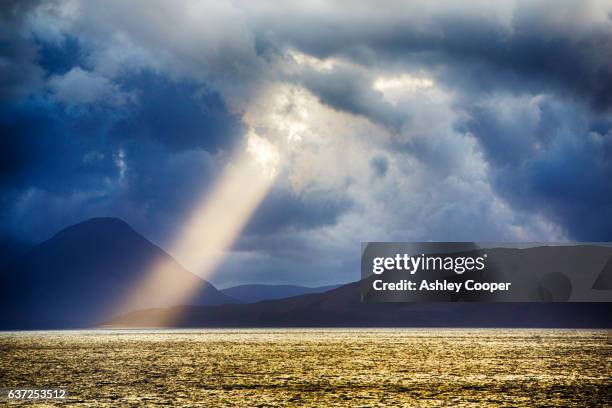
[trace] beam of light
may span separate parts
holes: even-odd
[[[278,170],[279,160],[279,153],[272,144],[251,131],[247,136],[247,149],[231,161],[208,196],[199,204],[179,233],[169,252],[183,265],[189,270],[204,279],[208,278],[222,260],[272,186]],[[142,281],[138,283],[126,301],[120,308],[123,312],[155,307],[165,307],[186,304],[201,290],[201,280],[191,276],[179,277],[170,272],[176,268],[175,259],[166,259],[155,264]],[[168,311],[161,321],[149,322],[153,325],[165,326],[178,317],[176,312]]]

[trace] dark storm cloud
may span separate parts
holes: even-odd
[[[477,136],[487,155],[487,159],[497,167],[503,167],[521,162],[525,157],[529,157],[534,151],[534,143],[545,142],[544,138],[555,129],[546,129],[546,125],[558,127],[553,118],[549,121],[533,121],[530,115],[534,112],[530,109],[517,109],[510,115],[503,116],[497,111],[489,107],[477,106],[470,106],[468,122],[465,127],[458,125],[459,130],[468,131]]]
[[[171,152],[198,149],[214,152],[219,149],[230,149],[241,133],[241,123],[227,111],[223,102],[216,93],[203,91],[194,85],[176,84],[149,74],[143,74],[136,78],[126,79],[125,89],[138,95],[138,101],[127,106],[113,107],[94,106],[76,109],[54,101],[47,92],[42,91],[36,96],[22,102],[5,104],[0,111],[1,150],[0,178],[5,185],[19,188],[34,186],[53,192],[64,192],[88,187],[105,176],[116,178],[118,172],[114,157],[123,145],[142,143],[146,146],[146,139],[162,145]],[[147,155],[134,148],[134,155]]]
[[[305,53],[322,58],[341,56],[365,65],[392,69],[404,66],[412,70],[426,68],[435,73],[437,79],[452,88],[462,87],[471,92],[489,92],[493,89],[509,89],[513,91],[556,91],[584,98],[597,110],[606,110],[612,106],[612,25],[609,20],[599,21],[581,21],[581,10],[577,3],[568,9],[566,3],[558,4],[554,2],[534,3],[524,2],[516,5],[509,25],[479,12],[474,6],[453,12],[441,12],[420,16],[418,9],[413,14],[399,7],[396,14],[381,17],[375,10],[372,14],[356,12],[348,18],[339,13],[304,13],[284,20],[260,15],[261,33],[269,42],[271,37],[288,47],[294,47]]]
[[[489,92],[493,89],[504,89],[516,92],[551,92],[583,98],[596,110],[601,111],[609,110],[612,106],[612,28],[608,26],[595,26],[578,39],[558,33],[551,33],[538,29],[538,20],[528,13],[516,16],[512,34],[478,33],[472,38],[468,37],[465,42],[449,43],[440,46],[442,55],[462,64],[452,71],[447,65],[441,77],[447,85],[458,84],[466,87],[468,92]],[[462,39],[460,33],[468,30],[469,23],[452,28],[447,25],[447,35],[453,38]]]
[[[0,170],[2,207],[0,235],[14,235],[18,238],[37,241],[45,238],[64,226],[94,216],[114,215],[128,219],[130,223],[153,239],[160,241],[167,239],[210,185],[216,171],[211,155],[196,147],[179,151],[155,139],[141,139],[119,138],[112,134],[113,114],[107,110],[79,111],[77,115],[49,101],[17,106],[8,114],[4,109],[0,125],[0,130],[4,137],[0,141]]]
[[[267,235],[289,230],[294,231],[306,230],[328,225],[334,225],[342,214],[351,208],[352,204],[347,198],[340,198],[322,194],[312,194],[301,196],[284,189],[279,188],[271,192],[256,211],[246,228],[246,233],[256,235]]]
[[[43,35],[28,35],[14,13],[10,13],[11,25],[2,27],[2,54],[11,64],[2,64],[1,96],[8,101],[0,109],[0,171],[1,187],[0,242],[41,241],[65,226],[93,216],[117,216],[125,219],[139,231],[160,244],[168,243],[196,203],[200,202],[216,175],[217,165],[209,153],[232,149],[244,130],[239,118],[230,112],[220,94],[204,84],[200,77],[194,80],[159,69],[140,68],[112,74],[97,70],[90,53],[104,48],[103,38],[99,42],[83,40],[78,31],[56,35],[50,40]],[[296,197],[285,191],[276,191],[267,198],[245,232],[252,237],[265,236],[288,230],[307,230],[334,223],[351,205],[348,201],[326,199],[322,197]],[[231,67],[240,66],[239,56],[231,49],[226,56],[221,48],[220,67],[211,60],[211,66],[219,69],[217,76],[227,77]],[[112,92],[82,93],[93,81]],[[119,103],[108,103],[117,91],[130,96]],[[242,85],[230,76],[225,81],[239,91]],[[61,83],[75,71],[80,82]],[[379,110],[381,119],[387,121],[383,111]],[[186,55],[184,59],[191,63],[192,56]]]
[[[389,165],[388,160],[386,157],[382,156],[377,156],[373,158],[372,158],[370,162],[370,165],[376,176],[380,178],[384,178],[387,173]]]
[[[33,41],[37,48],[37,60],[39,64],[44,70],[47,75],[63,75],[75,67],[80,67],[84,69],[88,68],[86,63],[87,51],[84,46],[76,37],[70,35],[66,35],[58,42],[47,42],[43,40],[35,40]]]
[[[0,2],[0,57],[3,61],[0,65],[0,102],[20,98],[25,96],[36,87],[41,85],[44,71],[36,64],[37,48],[18,30],[27,14],[39,3],[32,1],[9,1]]]
[[[239,117],[257,92],[270,84],[287,81],[306,88],[328,107],[366,118],[391,130],[393,140],[383,142],[373,133],[370,145],[378,154],[364,165],[366,173],[392,186],[403,159],[410,159],[419,174],[431,173],[440,180],[466,182],[456,170],[470,166],[465,157],[484,157],[487,176],[473,178],[506,200],[514,210],[540,215],[560,226],[570,239],[602,240],[612,238],[611,190],[612,22],[610,11],[595,13],[589,4],[562,2],[515,3],[508,15],[482,12],[479,4],[417,6],[408,2],[389,2],[384,8],[373,3],[324,3],[303,8],[297,3],[240,2],[200,4],[188,12],[167,2],[141,14],[140,5],[122,2],[82,3],[76,13],[29,15],[36,2],[1,2],[0,7],[0,133],[0,242],[8,232],[27,240],[44,238],[58,229],[91,216],[118,215],[154,240],[168,239],[218,175],[216,152],[232,150],[246,130]],[[250,264],[249,272],[263,280],[280,280],[302,255],[312,262],[297,262],[306,277],[315,258],[322,260],[317,268],[321,280],[330,271],[352,270],[353,254],[338,256],[311,237],[318,228],[335,226],[362,203],[340,196],[352,194],[340,186],[340,192],[296,195],[285,186],[275,188],[257,211],[237,245],[237,249],[279,255],[271,261]],[[378,77],[406,74],[429,78],[452,102],[443,101],[441,110],[424,100],[391,102],[371,86]],[[417,232],[424,238],[449,234],[449,225],[464,226],[470,216],[468,193],[452,203],[413,202],[415,210],[447,204],[452,210]],[[340,63],[320,70],[290,61],[289,50],[320,58],[333,58]],[[335,239],[349,243],[355,231],[343,224]],[[445,123],[461,118],[453,130]],[[488,11],[499,6],[482,3]]]
[[[6,24],[20,23],[25,16],[36,6],[42,2],[39,0],[4,0],[1,5],[0,10],[0,19]]]
[[[86,186],[89,176],[96,178],[105,175],[113,175],[112,157],[107,159],[109,147],[103,139],[103,124],[109,117],[108,112],[101,111],[96,113],[88,112],[81,115],[74,116],[61,107],[42,98],[12,105],[6,104],[0,111],[0,132],[3,136],[0,142],[1,170],[0,175],[4,187],[23,188],[34,185],[52,192],[64,192]],[[84,156],[90,150],[106,154],[103,164],[98,163],[89,165],[84,162]],[[79,139],[79,134],[88,134],[88,140]]]
[[[497,177],[505,177],[515,182],[511,184],[498,182],[506,196],[511,197],[513,203],[518,203],[533,210],[540,211],[567,228],[571,236],[578,240],[608,241],[612,240],[612,188],[610,182],[612,175],[612,133],[594,136],[603,139],[597,142],[588,139],[584,142],[566,142],[557,147],[550,156],[540,160],[530,160],[524,170],[513,173],[502,171]],[[520,191],[526,191],[529,195],[519,197]],[[526,197],[530,197],[531,202],[527,201]]]
[[[9,64],[0,64],[0,101],[11,99],[16,99],[25,96],[35,88],[42,84],[43,70],[37,65],[33,61],[36,52],[34,47],[30,44],[19,40],[1,43],[3,56],[12,62]]]
[[[104,112],[74,116],[61,107],[41,96],[14,104],[6,103],[0,109],[0,181],[1,214],[0,235],[15,235],[18,240],[38,241],[47,237],[58,227],[59,211],[71,212],[70,216],[78,220],[85,212],[85,208],[73,208],[67,203],[84,191],[104,191],[106,180],[115,180],[119,173],[113,158],[115,146],[106,143],[101,125],[110,117]],[[54,209],[49,197],[69,197],[64,204]],[[33,221],[40,218],[40,223]]]
[[[241,123],[227,111],[219,95],[194,84],[175,83],[152,74],[144,73],[136,77],[125,78],[118,86],[137,95],[135,101],[118,106],[106,106],[102,103],[83,106],[67,105],[58,101],[45,88],[39,88],[27,98],[5,103],[0,110],[0,193],[2,209],[0,235],[1,239],[36,241],[44,239],[64,226],[94,216],[115,215],[129,220],[131,224],[158,242],[169,239],[173,231],[204,193],[216,171],[210,155],[220,149],[230,149],[240,135]]]
[[[612,177],[612,122],[604,117],[592,115],[575,105],[542,98],[525,109],[524,102],[503,116],[492,107],[473,107],[470,112],[470,119],[463,130],[470,132],[479,139],[488,160],[492,165],[490,176],[496,191],[516,207],[541,214],[565,227],[574,239],[590,241],[608,241],[612,239]]]
[[[254,13],[261,27],[260,34],[265,39],[322,59],[339,57],[380,72],[428,72],[436,82],[455,95],[455,109],[466,114],[467,122],[456,124],[459,131],[476,136],[490,166],[490,176],[495,190],[517,209],[540,214],[561,226],[571,238],[585,240],[609,240],[612,236],[612,188],[609,182],[612,176],[610,114],[612,107],[612,25],[609,10],[600,15],[597,6],[604,7],[603,3],[557,2],[515,3],[508,19],[495,18],[471,5],[450,11],[443,9],[428,13],[406,5],[388,13],[357,6],[345,15],[336,7],[310,8],[290,17],[285,9],[275,13]],[[393,130],[407,120],[366,85],[371,82],[362,71],[338,70],[329,72],[306,72],[301,82],[325,103],[333,108],[364,116]],[[426,162],[437,162],[452,170],[437,148],[432,156],[428,147],[435,135],[429,133],[406,140],[394,148],[408,151]],[[484,101],[496,100],[496,95],[506,95],[507,100],[499,99],[497,106]],[[549,96],[535,103],[533,97],[539,94]],[[529,105],[521,109],[514,105]]]
[[[173,81],[152,73],[145,72],[138,75],[122,78],[120,83],[125,91],[136,95],[138,102],[134,107],[126,107],[121,120],[114,127],[113,134],[122,139],[152,138],[164,144],[173,150],[180,150],[198,148],[213,152],[219,149],[231,149],[244,130],[239,118],[229,112],[222,98],[218,93],[194,83]]]
[[[354,69],[342,67],[329,72],[318,72],[314,70],[305,70],[300,76],[298,81],[317,96],[325,104],[335,109],[366,117],[375,122],[388,127],[398,132],[408,115],[406,112],[398,112],[393,105],[385,101],[381,92],[375,90],[370,86],[371,78]]]

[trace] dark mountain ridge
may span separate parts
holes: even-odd
[[[456,327],[595,328],[612,328],[609,303],[481,303],[477,302],[401,303],[389,303],[367,304],[360,301],[359,282],[355,282],[321,294],[308,294],[285,299],[265,301],[247,305],[233,304],[206,307],[188,306],[177,306],[172,308],[143,310],[119,316],[104,323],[103,327],[312,327]],[[160,321],[168,322],[167,316],[181,316],[170,325],[159,325]]]
[[[308,287],[296,285],[277,285],[255,284],[246,284],[219,290],[224,294],[243,303],[253,303],[265,300],[272,300],[285,298],[312,293],[322,293],[336,288],[342,285],[331,285],[316,287]]]
[[[92,326],[120,311],[121,307],[156,265],[163,264],[165,281],[177,282],[199,288],[190,302],[199,305],[227,303],[234,301],[221,293],[209,283],[186,270],[161,249],[143,237],[122,220],[114,218],[94,218],[66,228],[3,267],[0,273],[0,306],[3,312],[0,318],[0,328],[64,328]],[[138,309],[145,307],[165,307],[177,304],[164,301],[166,288],[159,284],[150,286],[139,298]]]
[[[106,321],[106,325],[126,327],[164,326],[181,327],[361,326],[536,327],[612,327],[609,303],[497,303],[447,302],[415,303],[361,303],[360,281],[321,292],[242,304],[227,295],[233,291],[259,296],[276,296],[303,289],[293,286],[271,288],[265,285],[251,285],[219,291],[209,283],[188,271],[161,249],[144,238],[123,221],[113,218],[95,218],[64,229],[0,269],[0,329],[35,329],[91,327]],[[513,268],[521,259],[557,271],[585,267],[579,262],[582,254],[588,253],[595,266],[585,269],[577,284],[590,285],[599,291],[610,290],[612,267],[610,256],[612,248],[583,245],[570,248],[562,257],[551,247],[520,249],[498,248],[496,258]],[[193,289],[189,297],[167,296],[175,287]],[[139,301],[126,305],[125,300],[134,297]],[[157,280],[150,280],[151,275],[157,275]]]
[[[119,316],[105,323],[109,326],[132,327],[155,327],[171,313],[180,317],[172,322],[171,327],[325,327],[344,326],[453,327],[612,327],[612,316],[609,302],[518,302],[494,303],[470,302],[417,302],[395,303],[361,303],[361,280],[323,293],[302,295],[284,299],[263,301],[247,305],[231,304],[207,307],[179,306],[169,309],[144,310]],[[505,269],[530,274],[529,269],[519,268],[521,261],[533,266],[541,272],[554,271],[564,271],[581,267],[585,268],[575,282],[582,285],[603,286],[600,282],[610,274],[611,247],[580,245],[567,248],[561,254],[558,247],[537,247],[524,249],[496,248],[487,250]],[[592,262],[587,267],[583,264],[581,255],[587,255]],[[535,291],[533,301],[542,300]]]

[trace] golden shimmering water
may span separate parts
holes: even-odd
[[[6,403],[6,388],[67,388],[69,395],[67,402],[103,406],[147,405],[232,406],[440,406],[444,405],[461,406],[503,405],[514,406],[610,406],[612,402],[612,342],[609,331],[579,330],[431,329],[209,329],[203,330],[140,330],[0,333],[0,388],[4,389],[1,404]]]

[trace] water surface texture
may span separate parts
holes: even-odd
[[[0,388],[67,388],[69,395],[67,402],[101,406],[133,405],[248,406],[302,405],[311,406],[478,406],[489,404],[516,406],[610,406],[612,402],[612,342],[609,331],[598,330],[420,329],[209,329],[205,330],[144,330],[36,332],[0,333]],[[54,406],[54,401],[37,401]]]

